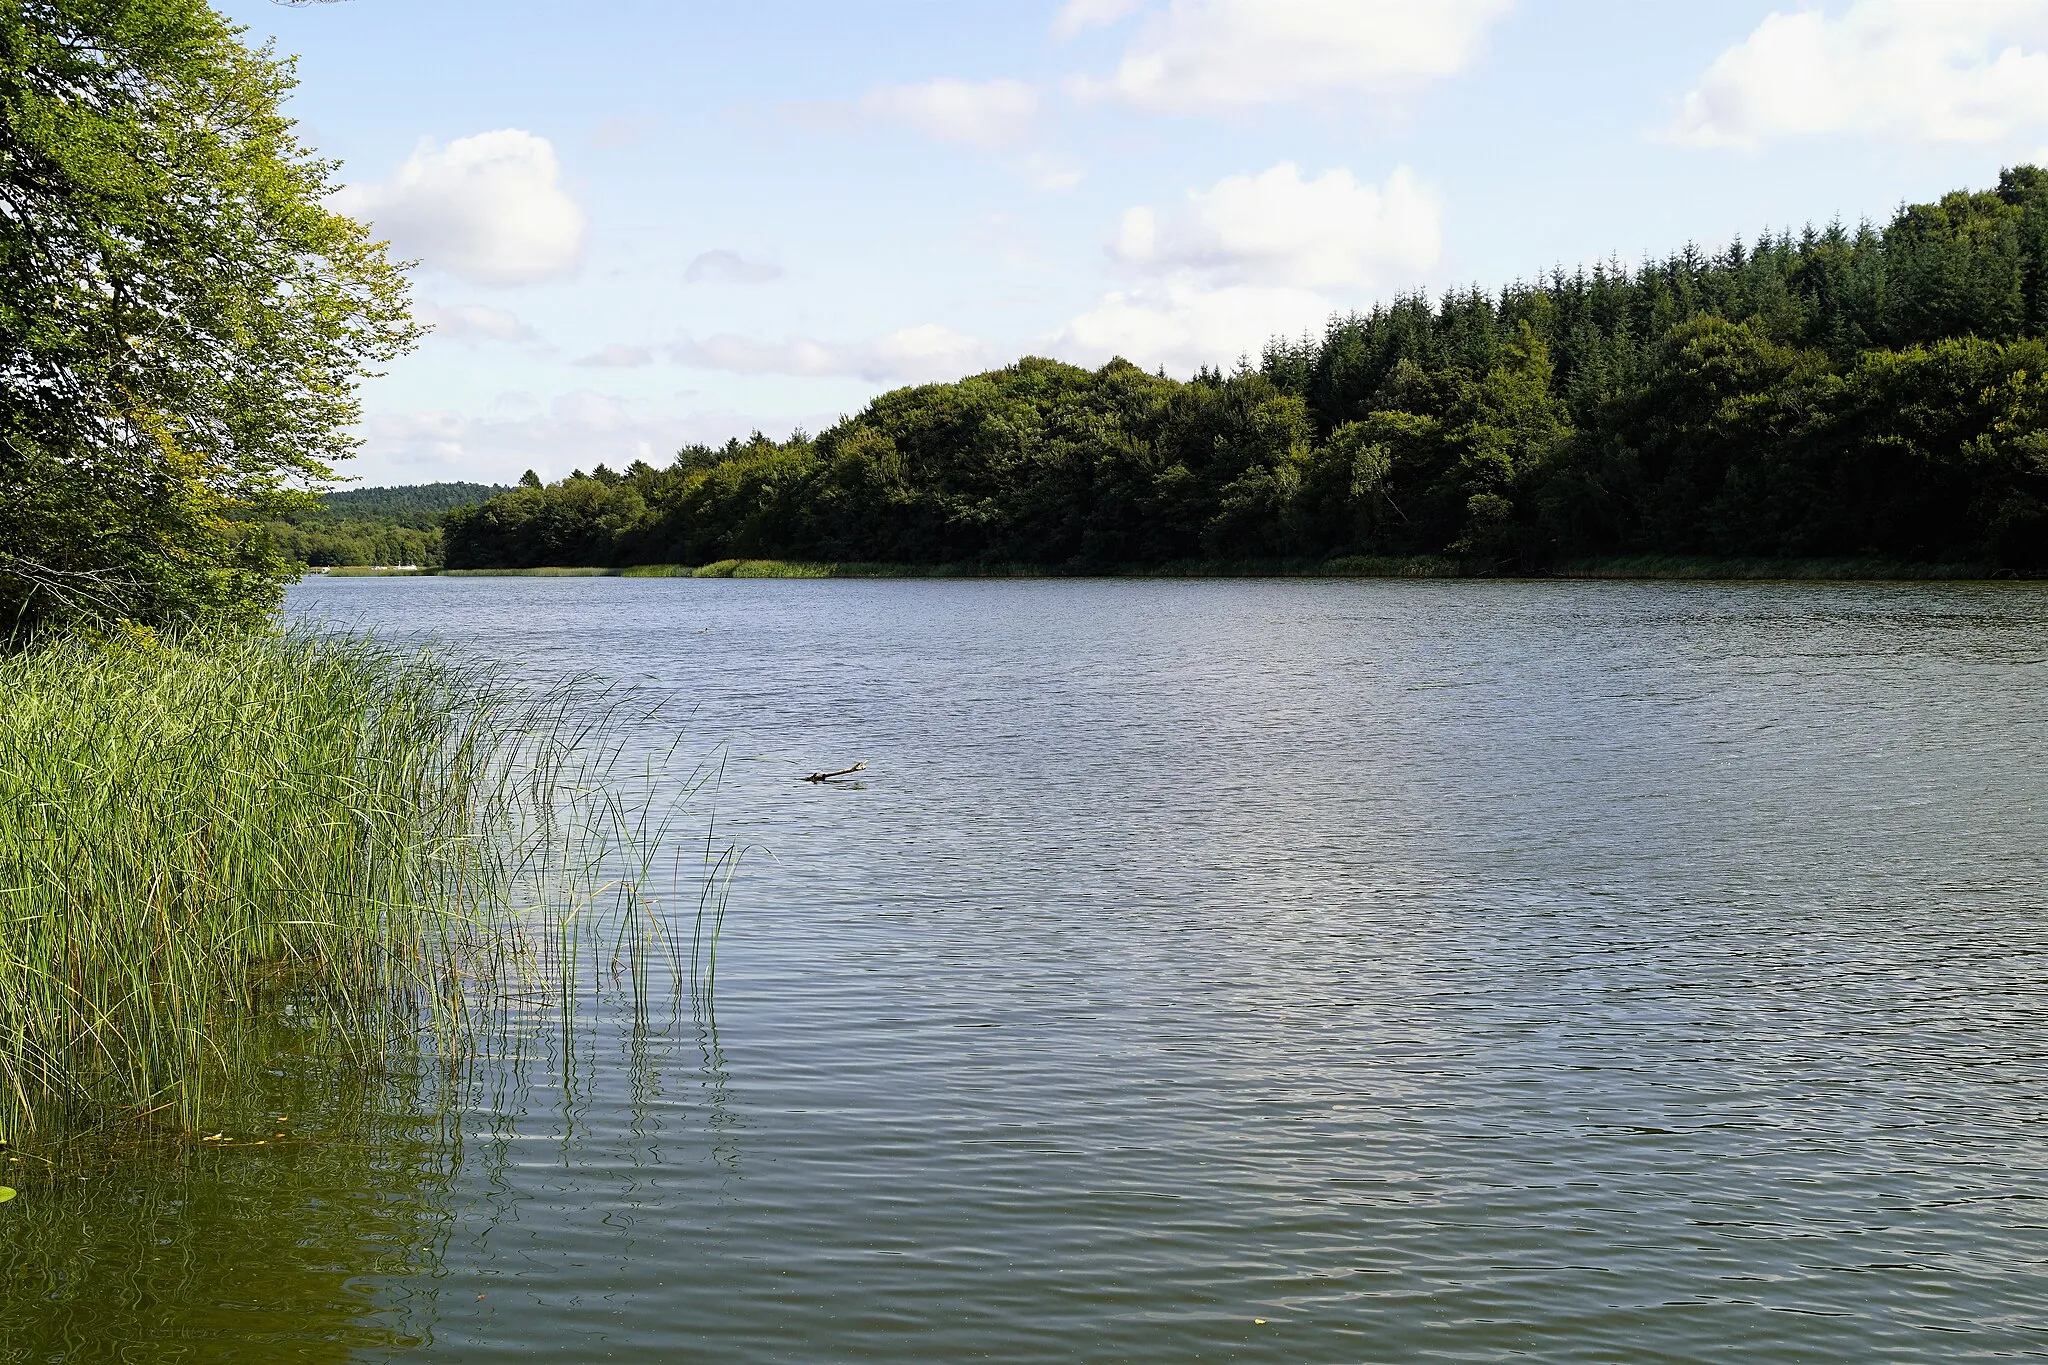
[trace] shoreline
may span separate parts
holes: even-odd
[[[429,569],[336,566],[310,571],[306,577],[551,577],[841,579],[1458,579],[1508,581],[1685,581],[1922,582],[2041,581],[1981,564],[1920,563],[1873,558],[1745,559],[1678,556],[1636,555],[1566,560],[1545,573],[1487,574],[1442,557],[1344,557],[1323,561],[1185,561],[1154,565],[1071,568],[1044,565],[965,563],[918,564],[729,559],[703,565],[561,566],[523,568]]]

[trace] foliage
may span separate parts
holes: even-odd
[[[317,515],[294,518],[302,522],[387,524],[420,531],[437,529],[446,512],[480,503],[508,489],[503,485],[462,482],[440,482],[417,485],[334,489],[319,495]]]
[[[351,488],[323,493],[312,506],[292,510],[265,526],[272,546],[287,560],[318,567],[337,566],[406,565],[436,567],[442,562],[441,520],[448,511],[474,505],[507,490],[499,485],[455,482],[412,486]]]
[[[438,529],[422,530],[376,521],[317,522],[307,526],[283,521],[269,523],[265,528],[276,551],[289,560],[315,567],[366,566],[438,566],[442,559],[442,538]]]
[[[291,568],[254,522],[289,507],[349,452],[358,378],[414,341],[402,275],[360,225],[325,208],[336,168],[301,147],[279,105],[294,84],[290,64],[241,45],[239,34],[201,0],[8,0],[0,9],[0,446],[0,631],[74,618],[236,623],[261,619]]]
[[[584,982],[627,980],[642,1004],[658,952],[673,983],[708,990],[708,967],[687,966],[689,921],[653,917],[654,858],[669,847],[667,822],[705,776],[614,775],[611,703],[572,688],[532,693],[481,669],[350,637],[248,634],[177,643],[131,625],[100,641],[76,634],[0,657],[0,946],[0,1139],[34,1128],[62,1132],[148,1112],[187,1129],[245,1103],[239,1080],[287,1051],[377,1066],[417,1050],[420,1035],[458,1045],[476,1020],[520,995],[570,1007]],[[678,888],[715,911],[720,888]]]
[[[0,687],[11,700],[0,720],[0,1113],[17,1132],[47,1099],[195,1106],[199,1097],[178,1087],[265,991],[296,994],[339,1016],[375,1016],[381,999],[405,987],[438,917],[461,912],[481,881],[474,839],[486,757],[451,705],[464,680],[429,663],[346,640],[252,638],[197,650],[133,632],[104,641],[73,640],[0,658]]]
[[[460,568],[766,561],[1026,564],[1080,570],[1215,561],[1451,556],[1467,571],[1542,571],[1570,558],[1634,555],[1959,562],[2033,573],[2048,566],[2048,171],[2018,167],[1996,189],[1902,209],[1885,229],[1828,227],[1625,268],[1617,263],[1502,290],[1407,298],[1333,321],[1322,339],[1273,343],[1257,365],[1178,382],[1116,361],[1093,372],[1038,358],[957,382],[890,392],[820,436],[686,448],[668,468],[598,469],[542,488],[537,480],[446,519],[447,563]]]

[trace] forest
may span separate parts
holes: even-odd
[[[597,468],[545,486],[537,479],[445,519],[449,567],[692,565],[737,558],[937,564],[1020,564],[1078,573],[1180,563],[1325,562],[1352,556],[1442,556],[1475,573],[1541,573],[1580,557],[1647,555],[1768,558],[1860,557],[2031,574],[2048,567],[2048,172],[2025,165],[2003,172],[1996,188],[1901,208],[1887,225],[1769,233],[1711,254],[1694,247],[1632,268],[1616,262],[1504,288],[1407,297],[1332,321],[1323,336],[1274,340],[1259,359],[1177,381],[1118,360],[1092,371],[1038,357],[956,382],[891,391],[821,434],[683,448],[668,467]]]
[[[281,557],[315,567],[372,566],[438,566],[443,558],[441,522],[447,512],[479,503],[506,490],[505,486],[465,482],[448,482],[409,486],[349,488],[322,493],[308,506],[286,508],[264,528]]]

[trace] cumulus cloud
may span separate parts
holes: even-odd
[[[896,122],[934,138],[985,147],[1013,144],[1030,135],[1040,108],[1039,94],[1029,84],[1009,78],[977,83],[949,78],[934,80],[921,85],[878,87],[863,97],[860,110],[871,117]]]
[[[2048,125],[2048,7],[2032,0],[1858,0],[1837,17],[1818,9],[1770,14],[1746,40],[1722,53],[1683,100],[1665,136],[1685,144],[1750,148],[1787,137],[1859,134],[1935,143],[1991,142]]]
[[[453,410],[372,414],[363,424],[364,445],[353,472],[372,480],[419,482],[450,478],[513,479],[528,466],[555,476],[603,462],[617,469],[639,458],[660,465],[705,422],[668,415],[642,415],[617,398],[581,389],[558,397],[544,410],[523,415],[482,416]],[[749,428],[743,420],[710,424],[724,433]]]
[[[1257,356],[1270,339],[1307,332],[1320,334],[1336,309],[1331,300],[1311,290],[1246,286],[1207,288],[1188,280],[1176,280],[1148,289],[1110,294],[1097,308],[1072,320],[1051,339],[1050,348],[1057,354],[1096,365],[1118,355],[1149,369],[1161,366],[1185,373],[1204,365],[1226,366],[1242,355]]]
[[[684,272],[684,282],[692,284],[735,284],[748,285],[768,283],[781,278],[785,272],[780,266],[768,261],[751,259],[731,250],[715,249],[701,253],[690,261]]]
[[[1143,7],[1145,0],[1068,0],[1055,21],[1055,35],[1061,38],[1071,38],[1088,29],[1112,24],[1136,12]]]
[[[1109,98],[1147,111],[1177,113],[1232,110],[1347,94],[1394,96],[1465,69],[1489,28],[1512,8],[1516,0],[1174,0],[1152,11],[1113,73],[1103,79],[1078,78],[1072,88],[1083,98]],[[1074,0],[1060,16],[1057,30],[1068,33],[1117,18],[1136,7],[1105,0]]]
[[[530,344],[539,341],[537,334],[512,311],[481,305],[441,305],[423,302],[414,309],[416,320],[429,328],[435,340],[471,346],[484,342],[515,344]]]
[[[653,364],[653,355],[647,348],[623,344],[611,344],[576,360],[575,365],[588,368],[641,368]]]
[[[1184,210],[1164,218],[1148,206],[1127,209],[1111,245],[1112,253],[1126,263],[1149,271],[1186,270],[1223,283],[1303,288],[1366,287],[1405,279],[1436,264],[1441,250],[1441,210],[1437,198],[1404,167],[1396,169],[1381,186],[1360,182],[1348,169],[1332,169],[1311,181],[1295,163],[1283,162],[1259,174],[1227,177],[1208,189],[1190,192]]]
[[[1295,163],[1283,162],[1261,173],[1233,176],[1191,193],[1169,214],[1139,205],[1124,212],[1110,243],[1110,255],[1147,279],[1143,286],[1110,294],[1095,308],[1071,320],[1049,342],[1055,352],[1094,364],[1118,354],[1143,365],[1184,371],[1258,354],[1273,337],[1320,332],[1348,293],[1412,284],[1440,258],[1442,230],[1438,197],[1403,167],[1376,186],[1339,167],[1309,179]]]
[[[1049,193],[1065,193],[1074,189],[1085,179],[1086,173],[1082,168],[1055,156],[1044,153],[1034,153],[1025,159],[1019,168],[1021,174],[1036,188]]]
[[[805,377],[852,377],[874,382],[926,382],[954,379],[991,364],[989,349],[975,339],[933,323],[896,332],[873,342],[838,343],[798,337],[771,342],[728,334],[684,341],[671,351],[677,363],[696,368],[747,374],[772,374]]]
[[[404,254],[465,279],[482,284],[519,284],[568,274],[579,262],[585,231],[584,211],[560,185],[560,166],[550,140],[518,129],[503,129],[454,140],[443,147],[431,138],[421,140],[404,164],[382,183],[347,187],[335,197],[337,209],[368,220]]]

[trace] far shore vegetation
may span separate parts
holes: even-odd
[[[652,564],[609,568],[561,566],[508,569],[438,569],[341,568],[325,571],[332,576],[434,576],[456,578],[531,577],[661,579],[829,579],[1272,578],[1413,579],[1492,578],[1517,576],[1448,556],[1348,556],[1322,560],[1196,560],[1143,565],[1072,567],[968,562],[924,564],[728,559],[697,566]],[[1748,581],[1963,581],[2017,577],[2013,572],[1982,563],[1919,563],[1878,558],[1786,559],[1640,555],[1595,557],[1561,561],[1537,577],[1556,579]]]
[[[323,493],[310,505],[285,508],[263,526],[280,556],[317,568],[390,567],[434,568],[445,562],[440,524],[447,512],[481,503],[509,487],[467,482],[446,482],[412,486],[345,488]]]
[[[893,391],[823,433],[684,448],[668,467],[596,468],[544,486],[537,480],[445,517],[446,564],[452,569],[747,563],[1031,567],[1068,573],[1125,572],[1154,566],[1452,560],[1470,574],[1548,574],[1595,562],[1671,573],[1679,564],[1952,566],[1939,572],[2040,575],[2048,561],[2048,171],[2021,165],[1991,188],[1904,208],[1884,227],[1812,227],[1628,266],[1617,263],[1504,288],[1405,298],[1332,322],[1323,336],[1274,340],[1257,360],[1180,381],[1117,360],[1094,371],[1036,357],[962,381]]]

